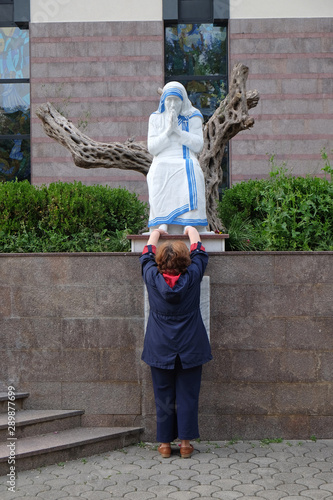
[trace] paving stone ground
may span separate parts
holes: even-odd
[[[7,491],[7,476],[0,477],[0,500],[13,500],[23,498],[53,500],[63,499],[100,500],[118,499],[139,500],[160,499],[186,500],[211,498],[227,500],[262,498],[268,500],[295,499],[333,500],[333,440],[271,442],[267,440],[259,441],[217,442],[194,442],[195,451],[190,459],[180,459],[178,444],[173,445],[173,453],[169,459],[162,459],[157,451],[157,443],[143,443],[103,454],[18,473],[16,479],[16,492]]]

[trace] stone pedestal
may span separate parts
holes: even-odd
[[[227,234],[201,233],[200,235],[202,243],[208,253],[211,252],[221,252],[225,251],[225,240],[230,236]],[[129,235],[127,238],[131,240],[131,251],[141,253],[149,238],[149,234],[145,234],[141,235]],[[190,243],[188,237],[183,235],[161,235],[158,243],[168,240],[179,240],[184,241],[186,245],[190,248]]]

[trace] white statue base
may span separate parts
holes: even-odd
[[[153,230],[158,229],[162,229],[168,233],[170,235],[182,235],[184,231],[185,227],[185,226],[178,225],[174,224],[167,225],[165,224],[161,224],[163,225],[159,225],[149,228],[151,229],[147,232],[143,233],[143,235],[147,235],[148,238],[150,234]],[[203,226],[193,226],[196,228],[200,235],[203,234],[215,234],[217,233],[207,231],[207,228]]]
[[[211,232],[206,232],[204,233],[200,233],[200,237],[203,245],[208,253],[213,252],[225,252],[225,240],[229,238],[229,234],[218,234]],[[126,237],[131,240],[131,251],[133,252],[142,253],[144,248],[147,243],[150,233],[146,233],[141,235],[130,235]],[[169,240],[177,240],[184,241],[188,248],[190,248],[190,242],[188,237],[182,234],[168,234],[166,235],[161,235],[159,239],[159,244],[164,241]]]

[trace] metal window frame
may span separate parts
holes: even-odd
[[[230,0],[212,0],[213,6],[212,18],[211,22],[215,22],[221,20],[225,20],[230,18]],[[179,22],[179,6],[182,0],[163,0],[163,21],[174,21]],[[196,22],[201,22],[200,17],[197,19],[187,19],[181,22],[187,23]],[[203,0],[203,6],[205,1]]]
[[[10,135],[6,134],[8,135],[0,135],[0,141],[3,140],[24,140],[30,140],[30,134],[14,134]]]
[[[19,83],[30,83],[30,79],[28,78],[9,79],[1,79],[0,77],[0,84],[4,84]]]
[[[214,7],[213,0],[178,0],[178,22],[186,24],[191,23],[205,23],[209,24],[214,22]]]
[[[0,18],[1,16],[1,6],[11,7],[8,9],[8,13],[10,13],[6,21],[0,21],[1,27],[18,27],[21,29],[29,29],[30,15],[30,0],[0,0]]]

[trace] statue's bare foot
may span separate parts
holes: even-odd
[[[159,229],[163,230],[165,232],[169,231],[168,230],[168,226],[167,224],[163,224],[159,226]]]

